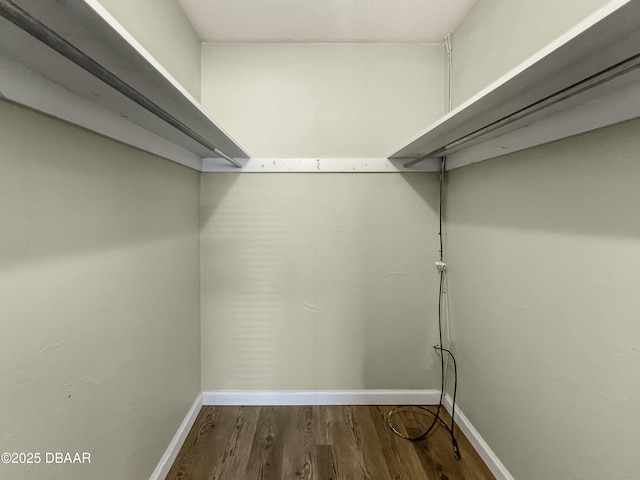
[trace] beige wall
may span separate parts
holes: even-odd
[[[430,45],[329,44],[301,45],[203,45],[203,104],[254,157],[383,157],[407,139],[443,114],[443,74],[442,47]]]
[[[198,173],[70,125],[5,102],[0,102],[0,314],[1,324],[0,345],[0,444],[6,452],[86,451],[91,453],[92,465],[53,466],[42,464],[28,467],[0,464],[0,479],[71,479],[138,480],[148,478],[200,390]]]
[[[535,1],[493,0],[478,0],[471,12],[456,29],[452,37],[453,55],[453,107],[457,106],[490,84],[576,25],[598,9],[610,2],[606,0],[539,0]]]
[[[460,406],[517,480],[561,479],[590,480],[639,478],[640,464],[640,323],[638,317],[640,310],[640,188],[640,120],[634,121],[449,172],[447,213],[449,286],[455,352],[460,362]]]
[[[142,45],[157,60],[179,81],[192,96],[199,100],[201,95],[201,42],[177,0],[98,0]]]
[[[336,389],[438,387],[439,372],[429,346],[435,338],[437,274],[431,267],[437,254],[436,223],[437,175],[351,174],[205,174],[202,178],[202,361],[203,389]],[[442,47],[430,45],[342,45],[203,45],[203,103],[255,157],[381,157],[443,112]]]
[[[247,389],[328,389],[439,388],[439,363],[430,346],[436,342],[437,274],[433,265],[437,255],[438,174],[320,174],[202,174],[202,390]]]

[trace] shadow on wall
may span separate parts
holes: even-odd
[[[435,172],[429,172],[427,173],[401,173],[400,175],[407,184],[414,190],[416,194],[420,196],[424,202],[437,217],[439,210],[439,173]],[[425,238],[423,243],[427,244],[433,239]],[[438,239],[435,237],[435,248],[438,249]],[[425,179],[429,177],[429,183],[425,185]],[[438,233],[436,229],[436,234]]]
[[[211,218],[223,202],[235,184],[241,177],[242,173],[221,172],[219,173],[203,173],[200,180],[201,184],[200,211],[200,224],[201,228],[207,225]],[[215,188],[211,189],[202,188],[209,176],[216,176]]]
[[[557,233],[640,238],[640,153],[640,119],[624,123],[524,151],[450,172],[450,195],[465,194],[465,209],[456,212],[455,222],[459,224],[492,225],[510,229],[541,230]],[[589,135],[589,141],[582,140]]]
[[[198,212],[185,209],[185,205],[196,205],[198,193],[198,173],[115,141],[3,101],[0,105],[0,143],[2,147],[0,189],[1,195],[0,216],[3,220],[3,231],[0,237],[0,264],[4,269],[64,256],[77,256],[85,252],[103,251],[175,237],[193,235]]]

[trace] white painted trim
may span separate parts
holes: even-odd
[[[203,405],[223,406],[228,405],[242,406],[259,405],[279,406],[294,405],[421,405],[438,403],[440,396],[440,390],[415,389],[417,390],[341,390],[275,391],[203,391]]]
[[[447,158],[447,170],[458,168],[566,138],[632,119],[640,117],[640,72],[625,76],[631,78],[612,80],[609,84],[626,82],[632,78],[636,81],[628,85],[622,85],[620,89],[569,108],[564,109],[553,115],[531,123],[520,129],[494,138],[451,154]],[[606,85],[593,90],[605,90],[610,87]]]
[[[612,0],[572,28],[532,55],[521,63],[448,113],[426,128],[416,134],[389,153],[389,157],[395,156],[411,144],[465,110],[477,103],[515,78],[520,74],[533,67],[539,62],[595,25],[625,5],[631,2],[631,0]]]
[[[170,82],[173,87],[181,93],[188,102],[189,102],[211,121],[217,128],[242,150],[244,150],[240,145],[220,124],[211,113],[206,111],[202,106],[170,72],[146,50],[128,30],[114,17],[109,12],[98,0],[84,0],[94,11],[100,17],[124,39],[126,40],[128,44],[160,73],[166,79]]]
[[[640,13],[637,2],[630,0],[612,0],[570,30],[552,42],[449,113],[415,135],[394,150],[388,157],[411,160],[448,146],[462,138],[585,79],[637,54],[636,26]],[[524,148],[529,148],[533,139],[545,142],[572,135],[576,126],[584,123],[580,118],[571,120],[569,126],[565,123],[548,128],[556,138],[539,138],[541,131],[528,135],[527,128],[530,123],[558,112],[558,108],[570,108],[577,100],[586,102],[594,100],[596,93],[591,89],[556,104],[556,108],[550,107],[485,135],[484,141],[505,133],[516,131],[510,138],[511,145],[517,143],[521,134],[525,137],[523,141],[528,143]],[[609,124],[625,120],[624,115],[618,115],[616,104],[604,104],[609,118]],[[605,94],[612,91],[620,82],[610,80],[596,90]],[[499,143],[489,149],[485,148],[482,154],[497,156],[505,153]],[[446,153],[449,158],[457,152],[477,144],[478,138],[466,144],[451,149]],[[623,77],[631,76],[627,83],[637,82],[634,75],[627,73]],[[601,113],[601,109],[590,112],[596,116]],[[600,118],[591,123],[602,123]]]
[[[487,466],[496,478],[496,480],[514,480],[514,478],[473,425],[456,404],[455,418],[455,422],[477,452]],[[453,405],[451,397],[447,394],[445,398],[444,406],[451,415]]]
[[[244,166],[239,170],[222,159],[216,158],[204,158],[202,172],[256,173],[397,173],[426,172],[440,172],[440,159],[429,159],[409,169],[403,167],[404,160],[390,160],[386,158],[264,158],[236,159]]]
[[[206,391],[199,394],[184,419],[175,435],[150,478],[150,480],[164,480],[177,456],[200,411],[202,406],[248,406],[329,405],[433,405],[439,403],[440,391],[431,389],[412,389],[398,390],[383,390],[292,390],[270,391],[242,390]],[[456,423],[497,480],[514,480],[514,478],[458,406],[456,406]],[[444,406],[451,415],[452,409],[452,398],[448,393],[445,397]]]
[[[149,480],[164,480],[168,474],[170,469],[174,462],[203,405],[202,400],[202,393],[198,395],[182,422],[166,450],[152,474]]]
[[[96,103],[74,93],[0,54],[1,96],[9,100],[74,124],[97,133],[196,170],[201,171],[203,162],[197,155],[151,132]]]
[[[170,82],[173,87],[177,90],[191,103],[196,107],[201,108],[200,104],[191,94],[162,64],[153,57],[149,51],[144,48],[140,42],[127,30],[122,25],[98,0],[84,0],[85,3],[93,9],[96,14],[100,17],[125,40],[128,44],[160,73],[164,77]]]

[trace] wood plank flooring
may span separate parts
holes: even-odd
[[[456,428],[456,436],[461,452],[461,460],[455,458],[448,432],[439,424],[425,440],[413,442],[400,438],[391,431],[386,422],[391,407],[371,406],[205,407],[200,413],[168,475],[167,480],[428,480],[484,480],[495,479],[463,434]],[[394,425],[403,433],[414,435],[430,424],[433,417],[415,407],[394,415]],[[450,417],[444,412],[445,421],[450,422]]]

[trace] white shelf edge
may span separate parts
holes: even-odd
[[[511,70],[451,111],[424,129],[414,135],[387,155],[390,159],[402,158],[406,161],[418,156],[399,156],[400,152],[434,131],[436,129],[480,102],[489,95],[498,91],[510,81],[553,53],[558,49],[588,30],[624,6],[633,2],[635,0],[612,0],[564,34],[553,41]],[[444,142],[443,147],[450,142]]]
[[[577,135],[640,117],[640,83],[635,83],[625,88],[565,110],[515,131],[500,136],[452,154],[447,157],[447,171],[465,166]]]
[[[175,89],[179,90],[185,98],[189,100],[196,107],[201,108],[199,103],[173,75],[143,47],[131,33],[123,27],[98,0],[82,0],[89,6],[110,26],[123,38],[149,63],[173,85]]]
[[[202,157],[226,154],[233,158],[248,157],[247,153],[239,144],[165,68],[115,19],[96,0],[56,3],[26,0],[13,5],[6,3],[8,17],[0,17],[0,53],[4,58],[4,67],[13,71],[9,78],[0,78],[0,90],[5,98],[171,160],[197,170],[202,170]],[[20,85],[19,77],[29,77],[24,86]]]
[[[311,157],[307,158],[252,158],[247,160],[239,159],[243,166],[241,169],[235,168],[220,159],[214,158],[204,158],[202,172],[214,173],[399,173],[440,172],[440,163],[438,159],[422,162],[411,169],[404,168],[401,160],[391,160],[384,158],[326,158]]]
[[[159,136],[99,105],[68,90],[4,56],[0,55],[1,97],[13,102],[82,127],[86,129],[148,152],[195,170],[202,171],[202,159],[193,153]]]
[[[83,0],[89,6],[108,24],[123,38],[148,62],[178,90],[186,99],[204,115],[225,135],[243,151],[248,152],[217,120],[211,113],[205,110],[200,102],[194,98],[178,80],[149,52],[148,52],[126,28],[112,16],[98,0]]]

